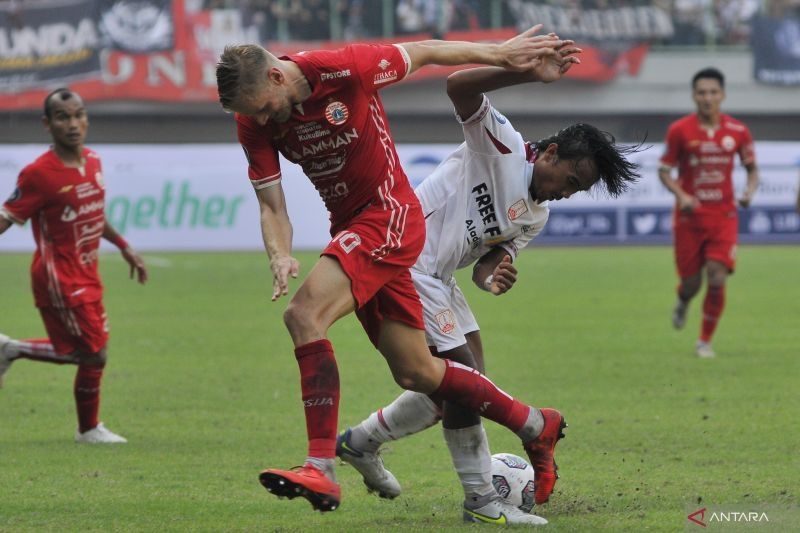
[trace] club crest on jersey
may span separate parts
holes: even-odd
[[[453,313],[450,308],[435,315],[436,320],[439,328],[442,333],[447,334],[451,333],[455,328],[455,317]]]
[[[509,220],[514,220],[518,218],[524,214],[528,212],[528,208],[526,203],[525,203],[524,199],[520,199],[508,208],[508,216]]]
[[[104,189],[104,180],[101,172],[99,171],[97,172],[96,172],[94,177],[97,184],[101,189]]]
[[[732,136],[726,135],[721,140],[721,145],[723,149],[727,151],[731,151],[734,150],[735,146],[735,141]]]
[[[326,107],[325,114],[327,121],[333,125],[340,125],[347,121],[349,114],[349,109],[341,102],[336,101],[332,102]]]

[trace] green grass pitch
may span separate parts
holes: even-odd
[[[268,263],[265,254],[148,254],[152,281],[144,288],[128,280],[126,266],[116,254],[101,257],[112,331],[101,413],[106,425],[130,439],[126,446],[77,446],[72,440],[76,423],[71,391],[74,368],[21,361],[13,365],[0,392],[0,531],[439,531],[472,529],[461,522],[461,491],[438,427],[386,447],[385,460],[404,486],[403,496],[388,502],[367,494],[357,473],[348,465],[337,468],[344,496],[340,510],[324,515],[313,513],[305,500],[281,501],[267,494],[256,480],[261,468],[299,465],[305,454],[305,429],[299,394],[298,372],[281,318],[287,299],[271,304]],[[546,531],[684,531],[687,513],[701,506],[726,506],[743,511],[773,507],[798,507],[800,461],[800,251],[799,247],[741,247],[737,274],[729,280],[726,309],[715,340],[716,360],[700,360],[693,356],[702,303],[693,301],[685,331],[672,331],[669,318],[676,284],[670,248],[543,248],[524,251],[518,262],[520,281],[508,295],[495,298],[474,288],[463,271],[459,279],[482,327],[489,376],[504,389],[530,404],[561,408],[570,426],[556,453],[562,476],[550,503],[536,510],[552,522]],[[331,328],[342,380],[340,427],[354,424],[399,393],[381,356],[374,351],[353,316]],[[1,331],[16,338],[41,337],[43,330],[28,288],[28,255],[0,255]],[[486,422],[493,452],[522,453],[518,440],[501,426]],[[315,254],[301,253],[304,272],[313,264]]]

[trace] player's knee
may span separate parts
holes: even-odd
[[[95,353],[84,353],[80,354],[80,365],[83,366],[99,367],[101,368],[105,366],[107,361],[107,355],[106,348],[102,348],[101,350]]]
[[[313,316],[312,310],[300,303],[293,300],[287,307],[283,315],[284,324],[293,338],[298,338],[306,336],[311,333],[316,332],[317,328]]]
[[[396,383],[403,389],[418,392],[429,393],[436,389],[437,384],[431,375],[422,368],[405,368],[393,370],[393,377]]]

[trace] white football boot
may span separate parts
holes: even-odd
[[[6,335],[0,333],[0,389],[3,385],[3,377],[13,362],[13,361],[10,357],[10,355],[6,354],[6,346],[11,338]]]
[[[337,439],[336,454],[341,460],[351,465],[361,474],[369,492],[376,492],[381,498],[394,499],[401,493],[401,486],[393,474],[385,468],[382,460],[378,454],[355,449],[350,443],[351,429],[348,429],[340,434]]]
[[[675,330],[679,330],[683,328],[685,324],[688,307],[688,302],[684,302],[679,298],[678,298],[673,309],[672,318],[672,324]]]
[[[114,433],[106,428],[102,422],[94,428],[83,433],[76,432],[75,441],[79,443],[95,444],[112,443],[127,443],[127,439]]]
[[[716,354],[715,353],[710,343],[705,342],[698,340],[696,344],[695,350],[696,356],[702,358],[714,358]]]
[[[463,512],[463,518],[465,522],[473,522],[500,525],[544,525],[549,522],[544,518],[533,514],[526,513],[504,500],[499,495],[495,496],[485,505],[476,509],[469,509],[465,506]]]

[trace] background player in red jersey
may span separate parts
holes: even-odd
[[[79,424],[74,440],[84,443],[125,443],[126,439],[110,431],[99,421],[100,385],[107,354],[108,325],[102,301],[102,286],[97,267],[100,238],[105,238],[119,247],[130,268],[131,278],[135,275],[140,283],[146,283],[147,271],[142,260],[106,220],[104,215],[105,197],[100,158],[84,146],[88,125],[87,112],[79,95],[61,87],[45,97],[43,123],[54,141],[50,149],[21,171],[15,191],[0,209],[0,235],[14,223],[22,224],[30,218],[36,243],[31,270],[33,293],[48,335],[47,339],[13,340],[0,333],[0,380],[15,359],[27,359],[49,363],[77,365],[74,392]]]
[[[688,304],[701,288],[703,268],[706,272],[707,290],[703,305],[703,316],[700,335],[696,345],[696,354],[700,357],[714,357],[711,340],[724,307],[726,278],[734,271],[737,240],[738,220],[732,177],[734,160],[736,153],[747,170],[747,185],[737,203],[745,209],[750,205],[759,183],[752,137],[747,127],[737,120],[721,112],[720,108],[725,96],[723,75],[718,69],[708,68],[698,72],[692,79],[693,98],[698,112],[686,116],[671,124],[667,132],[665,152],[661,159],[659,178],[676,197],[676,207],[674,215],[674,236],[675,256],[680,282],[672,318],[674,328],[679,329],[684,326]],[[674,167],[678,167],[678,179],[672,179],[671,173]]]
[[[272,494],[289,497],[304,496],[316,510],[327,511],[337,509],[342,495],[333,475],[339,400],[339,371],[326,331],[336,320],[355,311],[374,345],[385,356],[396,382],[404,388],[441,397],[482,414],[517,433],[537,471],[541,504],[548,499],[557,478],[553,452],[566,422],[557,410],[532,408],[507,395],[477,371],[453,362],[432,357],[427,347],[421,306],[409,273],[425,242],[425,224],[420,204],[399,163],[378,91],[428,64],[453,65],[479,63],[503,67],[513,71],[525,71],[537,65],[542,57],[559,55],[558,49],[568,43],[553,35],[535,36],[538,26],[501,44],[427,41],[389,45],[354,44],[339,50],[306,52],[278,59],[257,45],[227,47],[217,66],[218,91],[223,108],[237,112],[238,135],[249,160],[249,175],[260,203],[262,232],[273,275],[273,301],[288,293],[288,278],[298,276],[299,264],[291,255],[291,228],[281,187],[278,153],[302,166],[331,213],[331,241],[290,302],[283,317],[293,341],[301,376],[301,386],[308,438],[308,454],[304,466],[291,470],[267,469],[259,479]]]

